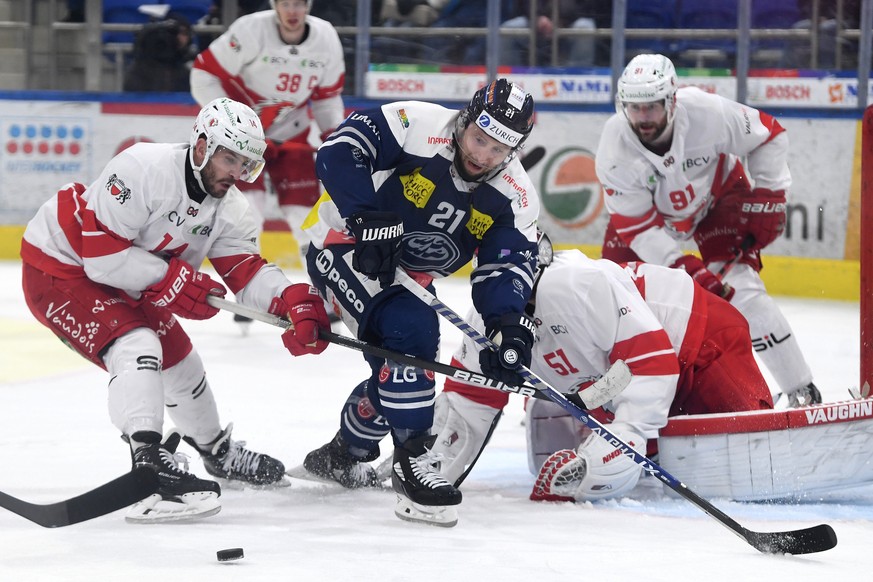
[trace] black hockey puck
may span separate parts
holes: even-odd
[[[230,548],[226,549],[217,551],[217,557],[218,561],[223,562],[242,559],[244,556],[244,552],[242,548]]]

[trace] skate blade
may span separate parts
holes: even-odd
[[[164,500],[160,494],[154,494],[130,507],[125,517],[125,522],[139,524],[150,524],[165,523],[198,519],[207,517],[217,514],[221,508],[217,494],[210,492],[184,494],[181,501]]]
[[[458,522],[458,514],[456,506],[428,506],[415,503],[403,496],[398,494],[395,509],[395,515],[402,520],[417,523],[423,523],[429,525],[440,527],[454,527]]]
[[[385,488],[381,483],[375,486],[361,486],[353,488],[347,488],[335,480],[325,478],[310,472],[301,464],[286,470],[285,475],[292,478],[311,482],[331,485],[345,489],[352,490],[377,490]]]
[[[222,489],[232,490],[237,491],[250,489],[253,490],[268,490],[288,488],[292,485],[291,481],[287,478],[283,476],[280,480],[267,484],[257,484],[238,479],[229,479],[221,477],[217,477],[213,476],[213,480],[219,483]]]

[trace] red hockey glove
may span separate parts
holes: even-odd
[[[752,235],[754,241],[748,250],[759,250],[769,245],[784,232],[786,221],[786,195],[784,190],[771,190],[763,188],[755,188],[750,196],[744,197],[740,208],[738,232],[736,245],[738,249],[747,235]]]
[[[330,324],[323,304],[323,300],[314,287],[306,284],[295,284],[286,288],[279,297],[274,298],[269,310],[271,314],[288,318],[292,323],[294,327],[283,333],[282,338],[284,344],[291,354],[296,356],[307,354],[319,354],[326,349],[328,342],[318,338],[319,328],[330,329]]]
[[[715,274],[708,270],[702,261],[698,258],[692,255],[685,255],[674,263],[670,267],[684,270],[701,286],[706,290],[728,301],[733,297],[735,290],[730,286],[722,283]]]
[[[177,258],[171,258],[165,278],[143,291],[143,297],[158,306],[167,308],[176,315],[184,318],[201,320],[210,318],[217,314],[219,310],[207,304],[207,296],[212,295],[224,297],[227,290],[219,283],[204,273],[197,271],[188,263]]]

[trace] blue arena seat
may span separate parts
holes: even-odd
[[[680,0],[677,16],[677,28],[684,29],[726,29],[735,30],[738,22],[738,0]],[[677,52],[710,50],[722,53],[726,59],[736,54],[736,38],[719,38],[717,39],[682,39],[675,46]]]
[[[674,29],[676,24],[677,0],[628,0],[627,5],[626,28],[630,29],[637,28]],[[675,43],[671,39],[655,38],[626,39],[626,49],[630,56],[645,53],[657,53],[666,55],[671,52],[671,48]]]

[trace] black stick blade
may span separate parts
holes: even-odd
[[[133,504],[156,492],[159,485],[157,474],[150,467],[139,467],[130,472],[79,496],[52,504],[43,505],[30,503],[0,492],[0,506],[43,527],[50,528],[62,527],[78,523],[102,516]]]
[[[754,547],[763,553],[776,554],[790,554],[795,555],[808,554],[826,551],[835,547],[837,543],[836,534],[832,527],[826,524],[822,524],[814,527],[798,530],[783,532],[763,533],[747,531],[746,539]]]

